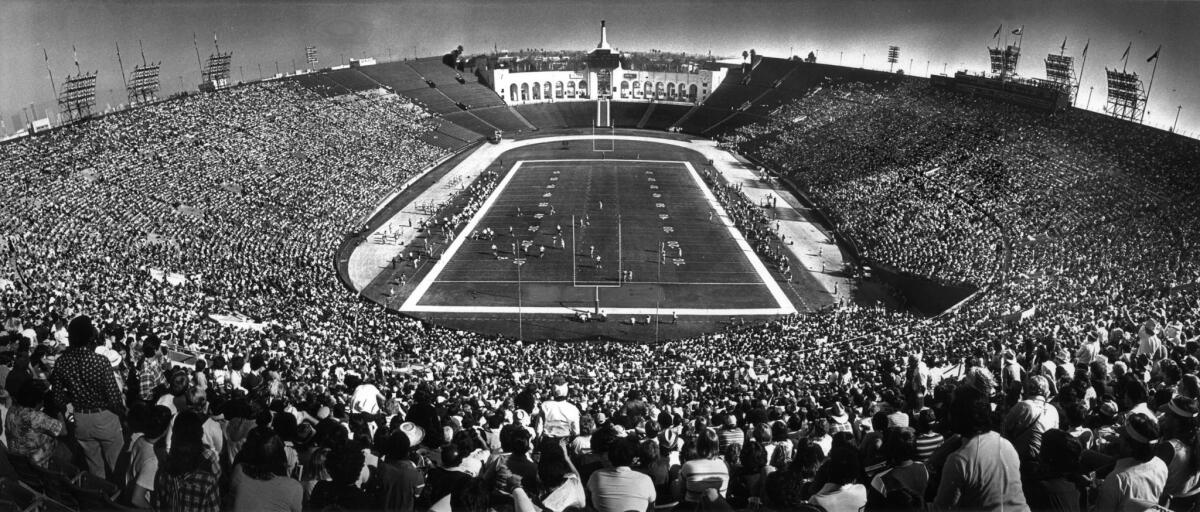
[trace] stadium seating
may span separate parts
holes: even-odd
[[[610,112],[613,125],[617,127],[630,128],[637,127],[645,115],[651,104],[647,102],[626,102],[614,101],[610,103]]]
[[[333,80],[327,73],[313,73],[311,74],[299,75],[294,79],[301,85],[321,95],[330,97],[343,95],[351,93],[352,91]]]
[[[381,84],[387,85],[397,92],[404,92],[429,87],[420,74],[411,68],[406,61],[380,63],[372,66],[359,68],[361,72]]]
[[[453,69],[444,65],[440,59],[433,58],[419,59],[407,62],[416,73],[429,80],[433,81],[440,90],[455,102],[459,102],[474,108],[505,105],[503,101],[494,91],[479,83],[477,79],[469,73],[461,74]],[[465,83],[460,83],[458,79],[462,79]]]
[[[381,84],[362,73],[357,69],[352,68],[332,71],[327,74],[329,79],[347,89],[353,91],[360,91],[380,88]]]
[[[0,144],[0,187],[14,192],[1,203],[3,343],[10,376],[74,385],[75,379],[131,383],[114,408],[128,411],[130,429],[157,400],[144,401],[142,386],[194,419],[192,451],[176,450],[237,480],[261,452],[311,468],[324,460],[345,484],[332,491],[369,499],[351,482],[363,473],[375,489],[391,463],[431,482],[451,471],[443,455],[496,469],[463,476],[452,497],[488,502],[512,459],[537,473],[528,485],[606,469],[601,454],[637,453],[637,471],[666,474],[667,486],[686,490],[684,464],[708,464],[716,480],[731,482],[721,496],[735,510],[804,510],[792,492],[838,470],[868,500],[862,469],[918,468],[929,484],[905,499],[938,494],[946,457],[971,457],[971,450],[949,450],[979,437],[1002,448],[974,456],[1006,456],[1007,482],[1031,482],[1012,501],[1045,499],[1036,446],[1024,437],[1031,407],[1064,419],[1040,429],[1066,446],[1064,453],[1117,461],[1139,436],[1192,457],[1200,382],[1200,179],[1200,141],[1085,111],[1041,112],[930,87],[926,79],[767,58],[704,106],[613,103],[616,125],[708,133],[827,217],[829,233],[860,257],[857,267],[819,271],[855,274],[863,286],[878,286],[863,270],[979,292],[946,314],[933,315],[906,301],[900,285],[887,284],[897,304],[847,303],[753,324],[731,320],[721,332],[660,341],[648,318],[638,335],[654,332],[655,344],[508,338],[459,330],[386,313],[336,283],[329,266],[346,264],[337,249],[357,240],[373,209],[400,184],[497,127],[516,128],[522,119],[502,105],[461,110],[444,90],[411,80],[417,69],[444,77],[436,62],[310,75],[179,97]],[[42,510],[115,509],[110,490],[39,467],[12,442],[5,452],[17,476],[0,480],[0,506]],[[462,197],[404,235],[457,229],[484,201],[499,175],[489,171]],[[591,126],[594,101],[519,105],[513,109],[540,129]],[[1080,492],[1079,484],[1115,487],[1116,478],[1067,464],[1065,494],[1082,507],[1109,511],[1120,492]],[[748,232],[771,233],[768,212],[741,195],[741,185],[712,184],[736,226]],[[325,509],[331,483],[312,469],[298,471],[312,493],[282,474],[300,508]],[[206,363],[162,374],[150,334]],[[583,418],[575,443],[549,433],[551,410],[571,411]],[[236,503],[246,490],[214,475],[208,498]],[[228,442],[224,454],[207,453],[202,437],[210,421]],[[410,86],[399,95],[349,94],[379,87],[379,77]],[[228,327],[212,320],[229,312],[243,315],[263,330]],[[86,375],[58,375],[70,355],[94,364]],[[1195,467],[1157,462],[1158,473],[1188,481]],[[926,461],[916,461],[915,448],[946,442]],[[1135,431],[1161,415],[1163,430]],[[65,429],[55,443],[75,443],[75,429]],[[746,476],[767,478],[758,496]],[[427,264],[411,254],[393,266]],[[185,388],[164,394],[159,378]],[[381,500],[333,506],[377,508]],[[962,496],[956,487],[938,501]]]
[[[653,130],[664,130],[672,126],[689,111],[692,107],[683,105],[667,104],[660,103],[655,105],[653,110],[641,128]]]
[[[481,108],[472,108],[469,112],[480,119],[501,130],[507,132],[515,132],[532,130],[532,128],[514,114],[506,104],[500,106]]]
[[[569,102],[541,103],[518,105],[513,107],[532,124],[542,129],[555,129],[577,127],[589,127],[594,125],[596,102],[588,101]]]
[[[488,123],[477,117],[470,112],[464,112],[463,111],[446,113],[441,116],[464,128],[485,136],[489,135],[496,130],[496,127]]]

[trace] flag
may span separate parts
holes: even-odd
[[[1125,60],[1127,58],[1131,48],[1131,42],[1123,54],[1121,58],[1121,60]]]
[[[1014,35],[1021,35],[1023,28],[1016,28],[1018,29],[1014,29],[1010,32]]]
[[[1085,47],[1082,52],[1082,54],[1085,58],[1086,57],[1088,48],[1090,45],[1090,40],[1089,38],[1086,44],[1085,42]]]
[[[1066,39],[1065,37],[1061,47],[1061,50],[1065,52],[1066,45],[1067,41],[1067,37]]]
[[[46,62],[48,65],[48,54],[45,48],[43,48],[44,56]]]
[[[993,36],[993,38],[998,38],[999,35],[1002,29],[1002,23],[997,29]]]
[[[1161,44],[1156,50],[1153,55],[1148,58],[1147,62],[1155,61],[1154,60],[1158,59],[1160,51],[1161,51]]]

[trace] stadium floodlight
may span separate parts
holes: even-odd
[[[305,50],[306,56],[306,60],[311,69],[316,69],[316,65],[318,64],[318,52],[316,46],[307,46]]]
[[[1106,68],[1108,92],[1108,96],[1105,108],[1105,112],[1117,118],[1130,121],[1141,121],[1146,99],[1140,79],[1136,72],[1127,72]]]
[[[1045,60],[1046,73],[1047,81],[1070,95],[1071,102],[1074,103],[1075,87],[1075,83],[1074,60],[1072,56],[1048,54]]]
[[[997,47],[989,47],[990,67],[992,73],[1000,75],[1002,79],[1015,74],[1020,55],[1020,47],[1017,45],[1009,45],[1003,48]]]
[[[210,55],[204,68],[202,73],[204,84],[210,86],[216,89],[221,89],[227,87],[230,74],[230,68],[232,52],[220,53]]]
[[[68,121],[78,120],[88,117],[95,104],[95,90],[98,71],[89,73],[83,73],[67,77],[58,98],[58,103],[60,110],[66,117]]]
[[[889,72],[893,71],[894,65],[898,62],[900,50],[898,46],[893,45],[889,47],[887,55],[887,60],[889,64]]]
[[[152,63],[135,66],[131,75],[127,87],[128,98],[131,105],[136,105],[154,101],[160,85],[160,67],[161,63]]]

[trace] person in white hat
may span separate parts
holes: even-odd
[[[543,420],[539,425],[542,435],[549,438],[566,438],[578,435],[580,431],[580,413],[578,408],[567,400],[569,388],[564,378],[558,377],[553,384],[553,390],[551,399],[540,403],[540,412]]]

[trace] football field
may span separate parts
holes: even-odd
[[[594,338],[647,341],[716,333],[732,325],[817,309],[834,301],[812,272],[800,272],[791,280],[763,262],[712,193],[729,182],[705,155],[684,143],[649,139],[605,141],[606,152],[592,138],[541,142],[533,136],[529,142],[496,151],[489,145],[442,165],[383,205],[373,224],[380,234],[401,230],[401,257],[375,256],[354,267],[371,276],[359,293],[390,310],[451,328],[523,338],[570,340]],[[472,213],[448,232],[396,219],[452,215],[471,203]],[[377,233],[353,250],[378,253],[397,246]],[[443,191],[437,214],[422,208],[427,191]],[[477,197],[454,193],[485,181],[496,185]],[[785,219],[796,214],[785,206],[773,214]],[[757,181],[737,181],[737,186],[758,187]],[[789,252],[792,268],[806,268]]]
[[[668,161],[578,159],[517,161],[480,212],[462,231],[400,309],[417,312],[558,314],[578,312],[643,315],[658,312],[676,315],[786,314],[795,310],[713,198],[690,162]]]

